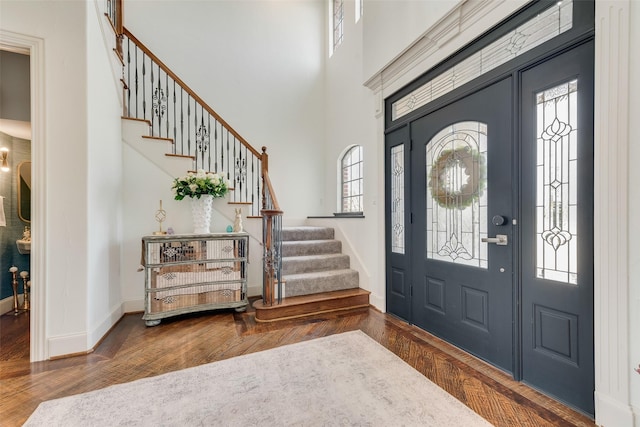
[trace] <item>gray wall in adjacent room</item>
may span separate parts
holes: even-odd
[[[0,50],[0,119],[6,119],[30,122],[30,57],[26,55]]]

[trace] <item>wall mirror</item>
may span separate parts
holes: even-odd
[[[17,199],[18,215],[21,221],[30,223],[31,217],[31,161],[22,161],[17,168]]]

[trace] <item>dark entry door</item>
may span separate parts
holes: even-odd
[[[411,145],[411,209],[413,217],[410,248],[412,271],[412,322],[425,329],[509,372],[513,372],[513,293],[512,206],[513,181],[512,168],[512,78],[506,78],[412,122],[410,130]]]
[[[521,97],[522,125],[521,163],[522,183],[521,196],[522,288],[522,380],[589,413],[594,413],[593,295],[593,42],[589,42],[523,72]]]

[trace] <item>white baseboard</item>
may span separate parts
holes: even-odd
[[[9,312],[13,310],[13,296],[11,296],[0,300],[0,314],[4,314]],[[18,300],[19,305],[22,301],[22,294],[19,294],[18,296],[19,302]]]
[[[122,302],[121,306],[121,310],[123,314],[132,313],[137,312],[144,311],[144,300],[142,299],[138,299],[136,300],[129,300]]]
[[[87,334],[83,333],[78,334],[72,334],[48,338],[47,342],[49,351],[48,350],[49,358],[54,358],[76,354],[87,353]]]
[[[595,394],[595,403],[596,425],[603,427],[634,427],[634,416],[631,407],[628,405],[623,404],[617,399],[596,391]]]
[[[387,312],[386,311],[386,301],[384,297],[380,297],[380,296],[372,292],[369,296],[370,304],[371,305],[383,313]]]

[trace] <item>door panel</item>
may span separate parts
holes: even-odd
[[[589,413],[593,413],[594,370],[593,365],[593,87],[593,43],[589,42],[522,73],[522,219],[522,354],[523,380]]]
[[[385,204],[387,255],[387,286],[386,291],[387,311],[409,322],[411,318],[411,288],[409,251],[407,247],[407,236],[410,236],[410,212],[409,181],[407,177],[410,151],[408,125],[393,132],[386,137],[385,157],[386,161],[385,168],[386,191]]]
[[[511,110],[511,78],[501,81],[412,122],[411,127],[411,205],[413,220],[410,247],[413,285],[412,318],[415,324],[508,371],[513,371],[512,349],[513,337],[512,249],[508,242],[512,241]],[[493,238],[499,234],[506,237],[506,245],[483,242],[482,239]],[[499,226],[492,223],[494,215]]]

